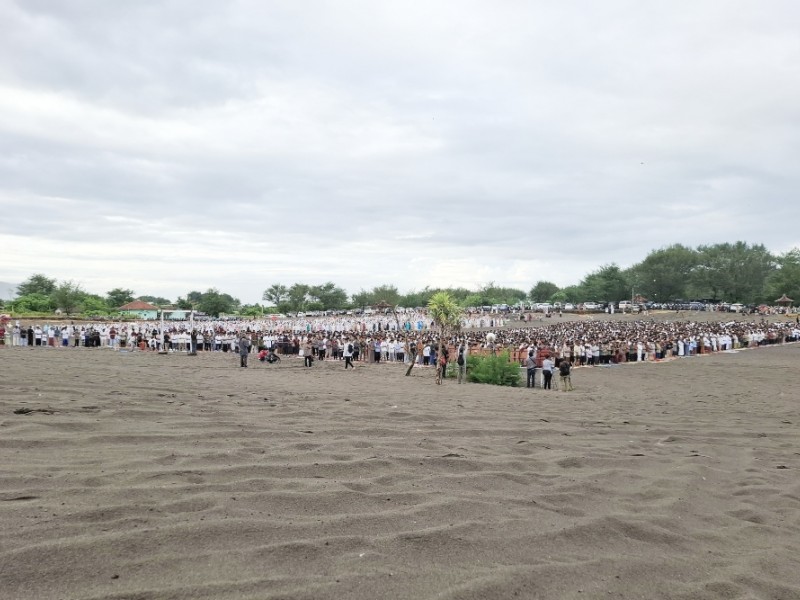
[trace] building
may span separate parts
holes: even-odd
[[[154,320],[159,318],[159,308],[148,303],[138,300],[126,304],[118,309],[123,316],[146,320]]]

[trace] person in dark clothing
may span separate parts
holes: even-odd
[[[240,358],[240,367],[247,368],[248,357],[251,345],[251,341],[246,334],[242,334],[238,341],[238,347]]]

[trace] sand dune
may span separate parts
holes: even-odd
[[[0,597],[18,599],[439,598],[673,598],[677,599],[800,598],[800,369],[800,346],[794,345],[650,364],[575,370],[573,393],[433,383],[433,372],[418,370],[409,379],[394,365],[364,366],[346,373],[340,363],[319,363],[307,371],[298,360],[240,370],[232,355],[166,356],[105,350],[7,349],[0,350]]]

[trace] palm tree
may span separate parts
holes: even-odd
[[[441,357],[445,337],[449,336],[460,328],[462,311],[456,301],[446,292],[437,292],[430,299],[428,303],[428,310],[430,315],[439,331],[438,350],[437,356]],[[437,365],[437,384],[440,384],[444,373]]]

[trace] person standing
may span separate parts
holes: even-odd
[[[552,389],[552,375],[554,367],[554,363],[551,357],[549,356],[544,359],[542,366],[543,384],[543,389]]]
[[[463,344],[458,348],[458,355],[456,361],[458,372],[457,370],[457,375],[458,383],[460,384],[465,381],[466,362],[465,353],[465,348]]]
[[[352,360],[354,349],[354,347],[351,341],[345,338],[342,352],[345,363],[345,371],[348,367],[354,368]]]
[[[571,370],[572,364],[567,360],[562,360],[559,366],[559,370],[561,382],[561,389],[564,391],[570,391],[574,389],[571,383]]]
[[[238,347],[240,358],[240,367],[247,368],[247,361],[251,344],[251,341],[247,335],[243,333],[238,341]]]
[[[526,388],[535,388],[536,359],[535,360],[533,350],[528,351],[528,356],[525,362],[527,377]]]

